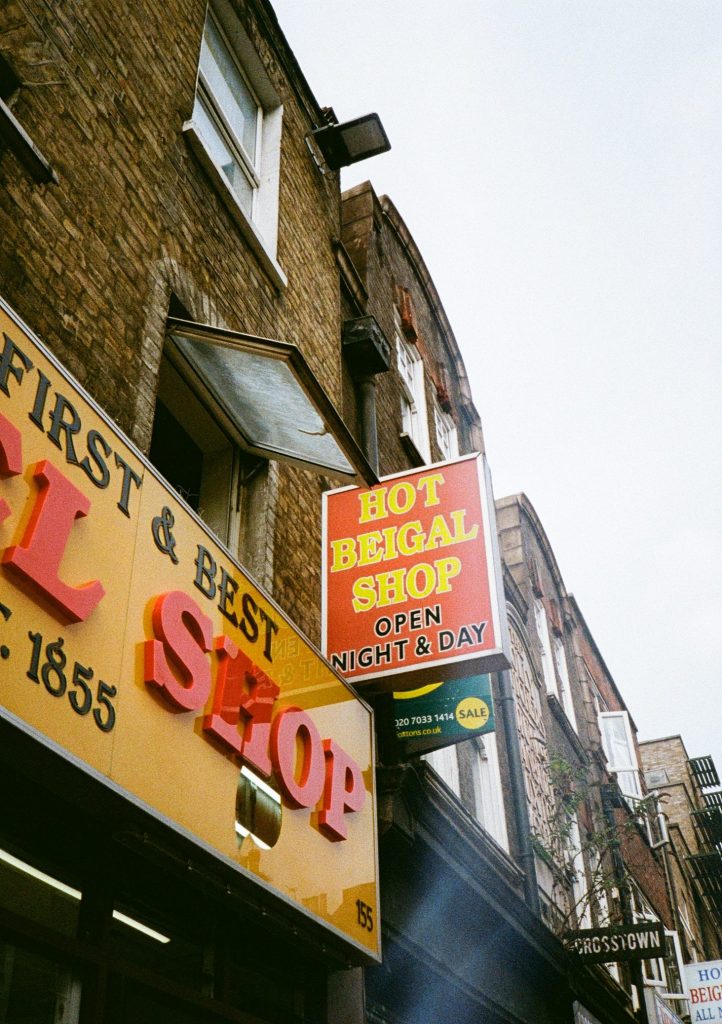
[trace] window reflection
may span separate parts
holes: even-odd
[[[273,848],[280,835],[282,814],[280,795],[244,765],[239,776],[236,800],[236,831],[239,847],[246,837],[250,836],[255,843],[263,849]]]

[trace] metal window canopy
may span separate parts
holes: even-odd
[[[167,332],[171,342],[170,356],[176,367],[196,393],[219,409],[226,429],[245,450],[262,457],[279,459],[354,484],[374,485],[379,479],[298,348],[293,344],[254,336],[179,319],[169,319]]]

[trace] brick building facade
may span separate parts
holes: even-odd
[[[637,1007],[642,987],[656,993],[678,1014],[686,1012],[681,967],[689,952],[681,942],[675,891],[669,884],[669,846],[664,821],[665,803],[645,780],[645,766],[634,720],[575,599],[567,590],[544,529],[525,494],[497,500],[498,525],[503,559],[508,572],[507,596],[515,657],[511,675],[514,683],[531,832],[541,839],[534,860],[543,913],[551,928],[597,928],[625,920],[662,922],[667,934],[667,956],[638,965],[609,964],[609,972]]]
[[[202,537],[188,578],[182,630],[206,651],[205,622],[227,623],[237,646],[223,648],[235,660],[243,642],[262,663],[300,657],[309,688],[327,671],[304,637],[320,638],[320,494],[335,482],[376,479],[334,407],[342,407],[339,178],[318,165],[306,140],[327,119],[311,92],[265,0],[137,4],[128,10],[102,2],[49,6],[32,0],[13,0],[0,10],[0,292],[4,305],[2,471],[18,477],[18,490],[4,490],[2,546],[31,544],[32,525],[23,533],[17,453],[44,443],[69,495],[91,488],[77,503],[87,538],[98,502],[123,482],[121,518],[100,547],[108,595],[147,536],[153,557],[143,573],[151,587],[181,557],[185,536]],[[371,937],[355,947],[337,894],[296,895],[301,876],[275,884],[262,862],[282,815],[279,781],[232,771],[239,787],[224,830],[247,868],[245,876],[177,825],[199,779],[188,778],[176,742],[195,742],[192,727],[164,750],[154,729],[178,731],[184,715],[161,698],[143,704],[137,729],[151,729],[137,756],[140,799],[87,767],[85,747],[133,728],[132,685],[106,671],[96,693],[99,664],[124,630],[123,617],[107,632],[107,644],[78,647],[84,634],[38,597],[38,654],[28,682],[17,642],[3,645],[3,675],[14,694],[2,701],[3,771],[0,856],[3,977],[0,988],[3,1019],[70,1022],[191,1020],[340,1021],[344,987],[336,972],[368,959]],[[145,455],[186,502],[161,489],[153,530],[132,544],[126,539],[143,497],[160,485]],[[226,730],[219,705],[202,754],[211,772],[224,772],[238,739]],[[155,656],[154,683],[190,708],[196,670],[171,659],[165,685]],[[24,613],[24,595],[3,566],[1,605],[11,628]],[[142,796],[176,773],[167,795],[179,815],[153,814]],[[374,863],[373,763],[366,766],[367,857]],[[12,402],[36,385],[31,439]],[[345,897],[355,922],[354,900],[364,899],[364,922],[373,921],[373,888],[362,887]],[[248,359],[232,386],[219,384],[229,351]],[[18,715],[33,681],[48,703]],[[169,651],[158,598],[151,628]],[[317,847],[340,864],[344,842]],[[47,345],[47,357],[29,357],[32,336]],[[51,631],[63,630],[55,648],[43,646]],[[275,687],[256,673],[245,685]],[[74,576],[65,561],[54,582]],[[215,798],[211,781],[197,809]]]
[[[710,758],[690,758],[682,738],[677,735],[642,742],[639,746],[641,762],[648,788],[658,792],[670,841],[666,851],[675,924],[679,936],[685,963],[720,959],[722,955],[722,858],[718,847],[722,839],[722,799],[717,771]]]
[[[511,563],[502,509],[499,521],[510,622],[516,693],[507,696],[501,676],[493,676],[492,687],[497,715],[497,731],[415,758],[394,741],[390,695],[373,697],[379,741],[380,856],[385,933],[384,962],[366,972],[367,1020],[386,1024],[436,1020],[572,1020],[575,1000],[606,1021],[631,1021],[631,1002],[602,969],[574,968],[549,923],[555,923],[552,909],[542,918],[524,871],[529,849],[529,819],[543,831],[557,799],[548,776],[549,750],[532,741],[522,754],[528,799],[520,816],[512,781],[513,745],[547,730],[577,765],[586,754],[559,705],[541,704],[539,651],[527,622],[525,566]],[[347,283],[347,324],[372,314],[390,344],[390,370],[377,374],[374,385],[381,474],[483,449],[483,437],[458,346],[422,256],[395,206],[366,183],[343,195],[342,242],[355,274]],[[345,414],[351,422],[359,414],[358,379],[345,387]],[[544,540],[546,561],[564,591],[551,551]],[[423,412],[423,430],[408,410],[411,403]],[[549,904],[561,894],[550,885]],[[564,902],[574,921],[575,908]]]
[[[600,794],[613,766],[627,798],[645,795],[637,761],[615,761],[602,722],[615,718],[621,747],[637,759],[633,723],[556,562],[531,503],[521,496],[497,504],[514,665],[491,679],[498,731],[416,757],[396,745],[391,694],[344,689],[313,648],[321,636],[321,494],[333,488],[485,450],[460,349],[422,255],[394,203],[365,183],[341,196],[338,177],[316,157],[311,133],[334,118],[315,100],[266,0],[175,0],[166,6],[11,0],[0,9],[0,296],[5,338],[0,360],[1,573],[0,611],[5,621],[0,667],[9,693],[0,710],[3,815],[0,824],[0,1006],[9,1018],[68,1024],[220,1020],[271,1024],[423,1024],[439,1020],[518,1024],[570,1024],[590,1014],[604,1024],[633,1021],[629,970],[577,966],[561,943],[562,926],[604,925],[619,910],[613,893],[588,895],[597,867],[583,841],[605,811]],[[142,607],[143,632],[128,648],[139,679],[99,680],[72,647],[68,592],[57,589],[69,571],[86,571],[77,550],[50,543],[33,569],[18,572],[18,549],[31,548],[58,465],[66,498],[53,507],[69,538],[87,526],[86,506],[112,490],[119,498],[100,553],[109,574],[121,576],[144,542],[126,529],[143,491],[161,496],[145,538],[153,556],[138,574],[163,593]],[[238,862],[127,787],[113,784],[55,730],[60,706],[75,730],[113,731],[118,695],[128,714],[167,714],[139,737],[128,773],[152,786],[167,773],[173,808],[201,786],[199,820],[213,817],[216,764],[233,763],[236,806],[223,827],[238,834]],[[376,737],[348,730],[368,760],[344,768],[342,814],[364,819],[374,875],[299,894],[307,874],[355,870],[339,824],[326,848],[331,796],[304,804],[306,785],[328,786],[334,761],[315,731],[316,685],[366,723],[374,706]],[[624,837],[623,857],[651,911],[674,931],[661,857],[630,803],[618,799],[610,811]],[[219,699],[209,697],[187,735],[213,734],[202,770],[175,746],[196,685],[199,651],[227,669]],[[171,646],[162,598],[185,537],[203,529],[175,630],[188,659],[157,654]],[[278,879],[264,855],[278,839],[282,822],[306,821],[316,844]],[[561,846],[555,832],[561,781],[548,773],[553,758],[590,785]],[[284,748],[273,706],[272,646],[299,725]],[[207,637],[199,603],[260,655],[230,683],[226,657],[245,665],[225,634]],[[19,669],[16,624],[40,577],[49,585],[36,602],[41,623],[20,636],[31,660]],[[254,774],[252,730],[257,724],[274,757]],[[99,659],[128,625],[120,615],[95,648]],[[309,765],[295,776],[284,768],[283,752],[299,748]],[[29,450],[51,445],[34,469],[19,462],[20,439]],[[22,346],[37,335],[48,360],[34,365]],[[31,379],[36,390],[21,418],[13,402]],[[33,484],[36,504],[16,505],[23,486]],[[28,691],[38,708],[22,717]]]

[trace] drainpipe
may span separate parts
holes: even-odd
[[[379,460],[376,409],[376,382],[375,375],[369,375],[361,378],[356,381],[358,392],[359,402],[361,441],[361,446],[370,464],[378,476],[379,470]]]
[[[524,874],[524,884],[525,900],[529,908],[537,917],[541,917],[541,910],[533,851],[530,835],[531,830],[519,743],[519,733],[510,671],[505,670],[497,673],[500,697],[498,704],[503,727],[508,759],[514,817],[518,839],[520,861]]]
[[[367,316],[345,321],[343,326],[342,343],[343,353],[356,388],[358,404],[361,446],[371,466],[378,475],[379,467],[379,458],[376,413],[376,375],[388,371],[390,367],[391,347],[373,315]]]

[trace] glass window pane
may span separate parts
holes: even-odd
[[[615,768],[629,768],[633,763],[626,732],[624,720],[622,716],[604,718],[608,747],[607,751],[610,767]]]
[[[416,393],[418,389],[418,377],[416,364],[420,362],[420,358],[417,352],[399,335],[397,338],[397,363],[400,374],[404,383],[413,397],[416,397]]]
[[[251,163],[255,164],[258,105],[240,73],[213,20],[209,17],[206,22],[204,37],[202,45],[200,65],[207,85],[233,133],[241,144]]]
[[[254,189],[240,164],[225,141],[223,135],[202,101],[197,97],[194,108],[193,119],[196,124],[212,160],[225,174],[244,211],[250,215]]]
[[[191,436],[160,399],[157,399],[149,456],[150,460],[172,486],[196,512],[199,512],[202,475],[203,471],[203,452]]]
[[[636,772],[627,772],[619,771],[617,774],[618,783],[622,793],[628,796],[641,796],[641,792],[639,786]]]
[[[599,720],[603,746],[610,769],[616,773],[620,789],[625,795],[637,797],[641,796],[638,765],[628,729],[626,711],[617,713],[604,713],[600,715]]]
[[[430,764],[457,796],[460,796],[460,789],[459,770],[457,752],[455,746],[449,746],[423,755],[424,759]]]
[[[534,608],[536,628],[539,642],[539,647],[546,690],[558,696],[555,671],[550,647],[548,623],[545,609],[541,599],[535,598]]]
[[[415,435],[415,427],[416,415],[414,407],[402,392],[400,398],[402,417],[402,427],[403,431],[413,438]]]
[[[434,406],[434,414],[437,442],[444,458],[449,460],[455,458],[458,454],[458,440],[456,427],[452,418],[447,414],[436,404]]]

